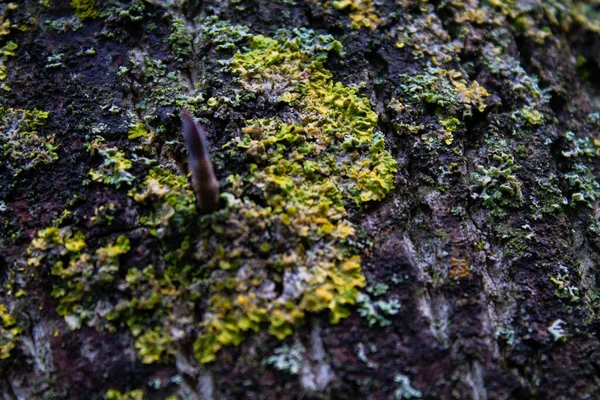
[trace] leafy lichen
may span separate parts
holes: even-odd
[[[84,19],[85,18],[94,18],[98,17],[99,13],[95,8],[96,4],[96,0],[71,0],[70,5],[75,9],[75,13],[77,17]]]
[[[49,265],[53,274],[61,279],[52,292],[59,301],[59,311],[74,329],[84,322],[99,329],[114,329],[123,324],[130,329],[143,362],[150,363],[168,360],[174,356],[181,341],[192,339],[197,359],[203,363],[212,361],[223,346],[240,344],[248,333],[267,325],[271,334],[281,339],[291,334],[295,327],[303,323],[308,313],[327,311],[333,324],[348,316],[365,282],[361,269],[361,259],[347,243],[355,236],[355,229],[348,217],[347,205],[380,200],[393,188],[396,163],[386,150],[382,134],[377,131],[377,117],[366,98],[358,96],[357,89],[333,82],[330,72],[322,66],[329,51],[341,52],[341,44],[329,36],[318,36],[310,31],[298,30],[286,39],[272,39],[260,35],[252,37],[248,49],[237,53],[228,67],[247,92],[286,104],[296,112],[277,118],[248,120],[240,135],[226,145],[234,156],[247,167],[227,178],[222,209],[210,215],[197,216],[194,195],[185,177],[174,174],[167,165],[153,167],[138,188],[130,191],[130,196],[150,210],[139,221],[161,245],[164,258],[144,267],[120,271],[119,257],[130,249],[126,236],[94,251],[88,250],[81,234],[68,228],[43,230],[30,246],[30,265]],[[121,152],[96,140],[87,148],[104,156],[105,162],[99,169],[91,171],[92,178],[109,184],[130,183],[133,177],[126,171],[132,166]]]
[[[487,167],[480,165],[477,167],[477,171],[472,174],[473,182],[474,198],[482,198],[484,206],[494,209],[497,205],[515,207],[520,207],[524,201],[521,189],[522,183],[513,172],[519,167],[515,165],[514,159],[511,155],[505,154],[493,154],[492,159],[495,165]]]
[[[8,359],[11,355],[11,352],[15,347],[22,330],[17,324],[16,320],[8,311],[6,305],[0,303],[0,318],[3,322],[0,326],[0,360]]]
[[[352,22],[352,27],[356,29],[363,27],[374,29],[376,28],[379,19],[376,13],[373,1],[371,0],[339,0],[337,1],[332,1],[331,4],[334,9],[347,11],[349,12],[349,16]]]
[[[100,297],[100,293],[114,282],[117,277],[115,274],[119,271],[119,256],[128,252],[130,248],[128,238],[122,235],[112,244],[99,248],[92,254],[84,251],[86,244],[84,235],[80,232],[67,227],[61,229],[52,227],[39,231],[36,237],[28,248],[29,257],[27,261],[31,267],[38,267],[41,263],[52,264],[51,274],[60,280],[54,285],[51,296],[58,300],[57,313],[65,318],[68,325],[73,329],[79,328],[83,323],[100,328],[106,326],[114,330],[104,319],[107,308],[102,306],[109,303],[110,293],[105,293],[105,298]]]
[[[0,107],[0,142],[4,159],[8,164],[9,169],[16,175],[24,171],[31,169],[41,163],[49,164],[58,158],[54,144],[54,135],[44,137],[38,134],[38,128],[46,124],[48,116],[48,112],[40,111],[36,109],[32,110],[26,110]]]
[[[6,64],[9,57],[13,57],[18,46],[15,42],[11,41],[4,42],[3,37],[9,35],[11,31],[11,22],[8,18],[8,12],[16,9],[17,5],[13,2],[4,5],[0,5],[0,89],[8,91],[10,90],[10,88],[5,81],[7,77],[7,70],[8,68]]]
[[[131,160],[127,159],[125,153],[114,147],[109,147],[104,143],[102,138],[96,138],[94,141],[86,145],[88,151],[93,155],[97,153],[103,157],[104,161],[97,169],[93,169],[89,171],[89,175],[93,181],[114,185],[118,188],[124,183],[130,185],[135,178],[128,170],[132,168],[132,164]]]

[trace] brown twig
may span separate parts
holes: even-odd
[[[182,110],[182,131],[188,151],[189,167],[192,174],[192,188],[196,195],[197,206],[200,213],[210,213],[216,210],[219,205],[219,184],[214,172],[212,162],[209,155],[205,132],[203,128],[196,123],[190,114],[186,110]]]

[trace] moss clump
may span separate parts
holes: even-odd
[[[2,151],[3,157],[9,168],[15,175],[35,167],[41,163],[47,164],[55,161],[58,157],[55,151],[54,140],[54,136],[43,137],[38,134],[37,129],[46,123],[48,116],[47,112],[36,110],[25,110],[0,107],[0,144]]]
[[[126,171],[132,168],[132,162],[127,158],[123,152],[114,147],[109,147],[103,143],[103,138],[96,138],[94,141],[86,145],[88,151],[93,155],[97,153],[105,159],[98,169],[93,169],[89,171],[89,175],[93,181],[114,185],[118,188],[124,183],[130,185],[135,178],[132,174]]]
[[[95,8],[96,2],[95,0],[71,0],[70,4],[75,10],[76,16],[83,19],[88,18],[94,18],[98,17],[99,13]]]

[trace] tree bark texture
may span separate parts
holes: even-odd
[[[0,4],[0,372],[3,399],[600,399],[599,285],[600,239],[600,160],[600,2],[596,0],[339,0],[31,0]],[[219,209],[210,213],[197,211],[206,178],[205,159],[190,168],[181,128],[181,111],[186,108],[206,134],[220,192]]]

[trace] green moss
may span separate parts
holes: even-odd
[[[51,163],[58,158],[54,144],[54,136],[52,135],[45,137],[39,135],[37,129],[46,124],[48,113],[36,109],[32,110],[25,110],[0,107],[0,144],[5,161],[12,172],[16,175],[22,172],[33,168],[42,163],[47,164]]]
[[[88,18],[94,18],[98,17],[99,13],[95,8],[96,2],[95,0],[71,0],[70,4],[75,10],[76,16],[83,19]]]

